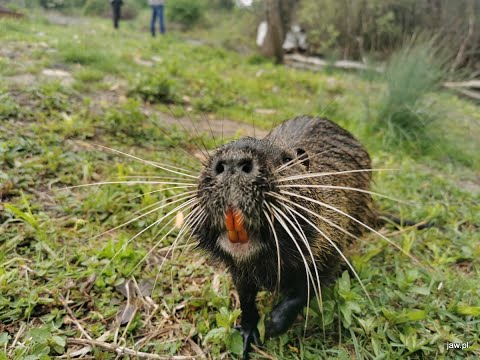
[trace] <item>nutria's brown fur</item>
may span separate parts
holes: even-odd
[[[302,116],[286,122],[271,131],[266,138],[272,141],[281,141],[292,149],[302,148],[307,154],[310,159],[308,173],[336,173],[354,170],[368,170],[372,169],[370,157],[364,147],[347,131],[327,119]],[[374,225],[375,219],[372,209],[372,199],[368,193],[335,188],[315,188],[311,189],[303,188],[297,188],[297,192],[333,206],[354,217],[361,222],[370,226]],[[309,178],[301,181],[307,184],[315,184],[354,188],[370,191],[371,171],[364,172],[352,172],[339,175],[332,174],[328,176]],[[334,222],[340,227],[357,236],[361,235],[365,229],[357,222],[332,210],[315,204],[312,210]],[[346,235],[338,229],[316,218],[314,222],[343,248],[353,238]],[[315,241],[319,248],[315,255],[322,257],[322,248],[331,249],[324,237],[317,235]],[[309,205],[307,201],[300,199],[295,199],[303,205]],[[288,182],[298,185],[298,180]]]
[[[267,326],[267,334],[273,336],[286,330],[306,303],[308,298],[309,284],[313,287],[318,279],[323,284],[335,277],[343,261],[340,252],[357,236],[362,234],[364,227],[341,212],[345,213],[370,227],[373,223],[372,200],[368,193],[371,179],[371,162],[367,151],[351,134],[328,119],[303,116],[285,122],[270,132],[264,139],[244,138],[227,144],[217,149],[200,175],[197,197],[199,201],[196,211],[204,213],[202,224],[194,229],[199,245],[213,258],[227,265],[239,293],[242,311],[241,329],[245,340],[245,358],[247,358],[251,342],[259,342],[256,327],[259,317],[255,304],[255,294],[262,288],[274,290],[278,287],[283,299],[271,312]],[[241,227],[250,235],[246,243],[233,243],[226,234],[225,215],[228,209],[236,209],[243,217]],[[313,279],[307,280],[307,268],[315,275]],[[290,180],[281,180],[295,175],[303,176]],[[303,185],[310,187],[284,187]],[[314,173],[328,173],[321,176]],[[315,187],[320,185],[328,188]]]

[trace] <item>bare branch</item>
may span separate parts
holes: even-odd
[[[134,356],[140,359],[168,360],[187,360],[196,359],[199,357],[193,356],[186,356],[178,355],[180,356],[149,354],[150,353],[141,352],[124,347],[111,344],[105,342],[87,339],[66,339],[69,344],[87,345],[96,346],[108,351],[114,352],[120,355],[129,355]]]

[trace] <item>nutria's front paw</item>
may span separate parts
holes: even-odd
[[[257,346],[261,346],[260,336],[257,328],[256,327],[251,329],[244,329],[240,326],[239,326],[235,329],[239,330],[242,335],[243,339],[243,360],[248,360],[249,358],[249,353],[251,350],[251,345],[253,344]]]
[[[269,316],[265,325],[266,333],[266,338],[275,337],[287,331],[292,324],[296,318],[299,312],[303,307],[305,302],[303,297],[287,297],[277,305],[271,312]]]
[[[272,314],[266,322],[265,326],[266,334],[266,338],[276,337],[283,333],[287,331],[291,323],[290,319],[285,318],[284,313],[278,314]]]

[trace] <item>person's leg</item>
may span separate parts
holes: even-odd
[[[151,7],[152,9],[152,13],[150,27],[151,32],[152,36],[155,36],[155,28],[156,12],[156,6],[152,5]]]
[[[116,27],[116,22],[115,18],[116,20],[115,13],[116,13],[115,8],[115,3],[112,2],[111,4],[112,12],[112,16],[114,28]]]
[[[165,33],[164,18],[164,5],[159,5],[159,17],[160,27],[160,31],[163,35]]]
[[[121,11],[122,3],[119,3],[118,8],[117,24],[117,28],[118,28],[120,19],[121,19]]]
[[[121,5],[119,3],[115,2],[113,4],[113,9],[114,15],[113,13],[114,19],[114,28],[117,29],[118,29],[119,25],[120,13],[120,9]]]

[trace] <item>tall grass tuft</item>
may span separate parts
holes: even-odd
[[[436,111],[432,100],[427,95],[437,89],[442,81],[446,76],[448,70],[446,66],[448,58],[435,37],[426,40],[418,38],[410,40],[399,50],[392,55],[387,65],[384,75],[384,80],[386,84],[386,92],[380,102],[378,117],[375,124],[375,130],[383,132],[384,142],[388,145],[401,145],[413,149],[420,150],[432,140],[429,134],[429,127],[438,119],[439,115]]]

